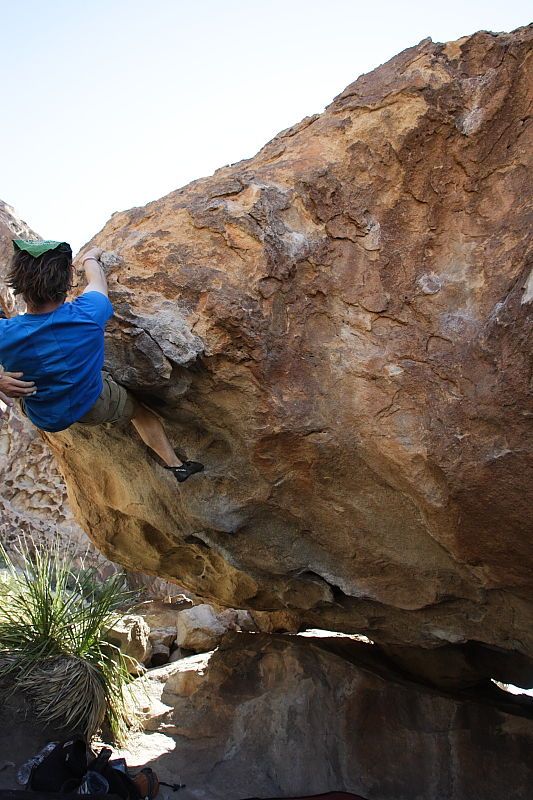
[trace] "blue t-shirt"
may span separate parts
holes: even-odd
[[[0,320],[0,362],[7,371],[23,371],[23,380],[36,382],[37,393],[24,399],[25,411],[33,423],[42,430],[56,432],[67,428],[86,414],[98,398],[103,386],[101,372],[104,361],[104,331],[106,322],[113,315],[113,308],[108,298],[102,293],[92,291],[83,294],[71,302],[66,302],[52,312],[41,314],[26,314]]]

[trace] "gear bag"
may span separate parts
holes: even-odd
[[[134,776],[129,776],[124,759],[109,761],[113,751],[104,747],[95,758],[83,737],[75,737],[59,743],[41,761],[32,767],[26,787],[30,790],[42,792],[57,792],[65,794],[94,795],[111,794],[125,800],[154,800],[159,790],[159,781],[151,768],[144,768]]]

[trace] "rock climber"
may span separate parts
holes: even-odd
[[[3,366],[0,387],[10,406],[9,398],[19,398],[22,412],[40,429],[49,432],[63,431],[74,424],[93,425],[131,421],[144,443],[160,457],[180,483],[204,469],[201,463],[190,461],[182,462],[175,452],[158,417],[103,370],[105,325],[113,313],[104,271],[99,260],[103,250],[94,247],[85,254],[81,262],[88,283],[82,294],[71,302],[65,300],[72,283],[73,271],[71,246],[65,242],[14,239],[14,252],[6,281],[16,295],[22,295],[28,312],[9,318],[0,318],[0,362]]]

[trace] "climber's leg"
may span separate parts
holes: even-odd
[[[172,446],[169,441],[163,426],[158,417],[151,411],[145,407],[139,404],[136,409],[131,421],[144,443],[158,455],[165,463],[168,467],[177,467],[182,465],[182,461],[177,456]]]
[[[77,422],[84,425],[114,424],[132,422],[144,443],[164,461],[167,469],[171,470],[178,481],[182,482],[194,474],[204,470],[202,463],[189,461],[182,462],[176,454],[157,415],[138,401],[125,387],[118,383],[107,373],[103,373],[103,389],[94,406]]]
[[[192,475],[204,470],[204,466],[198,462],[189,461],[181,462],[172,448],[162,424],[154,413],[142,405],[138,405],[131,420],[140,436],[147,446],[157,453],[174,475],[179,482],[183,482]]]

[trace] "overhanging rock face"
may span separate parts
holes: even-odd
[[[206,473],[180,486],[150,457],[132,429],[77,427],[48,438],[59,459],[79,521],[107,556],[129,567],[175,579],[198,594],[237,607],[298,609],[306,624],[360,632],[384,643],[430,647],[473,640],[510,651],[532,654],[532,537],[527,345],[533,289],[527,258],[528,219],[527,64],[531,27],[508,34],[481,33],[444,45],[425,40],[349,86],[325,111],[281,133],[254,158],[223,169],[142,208],[115,214],[93,241],[118,257],[109,282],[115,313],[107,339],[108,362],[116,376],[161,413],[175,446],[206,465]]]

